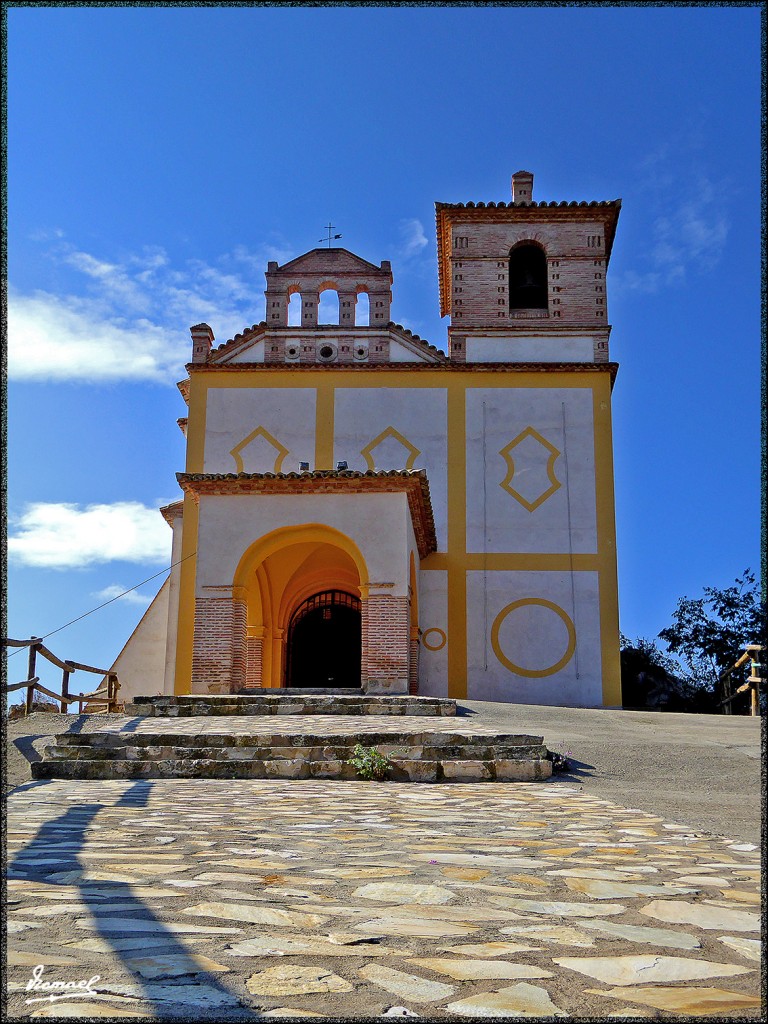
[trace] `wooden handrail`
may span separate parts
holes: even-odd
[[[734,699],[744,693],[749,692],[750,698],[750,714],[754,716],[759,714],[759,685],[765,681],[765,677],[756,673],[756,665],[761,664],[758,660],[760,653],[764,651],[764,646],[760,644],[745,645],[744,651],[733,665],[722,673],[717,680],[717,685],[724,696],[718,705],[726,715],[731,715],[732,711],[730,705]],[[748,662],[750,663],[750,674],[745,682],[731,693],[731,675]]]
[[[37,684],[39,680],[38,676],[22,682],[10,685],[4,687],[5,692],[8,693],[30,686]]]
[[[97,668],[80,663],[70,661],[71,670],[77,670],[84,671],[101,675],[107,675],[110,671],[106,669]]]
[[[63,670],[67,669],[67,664],[51,653],[45,646],[41,643],[37,645],[37,651],[51,663]]]
[[[2,641],[4,646],[29,649],[27,681],[3,687],[5,693],[26,688],[25,710],[28,715],[32,709],[36,690],[59,702],[61,712],[66,714],[69,704],[78,703],[82,712],[83,703],[89,700],[107,705],[107,712],[113,711],[117,704],[117,696],[120,686],[116,673],[89,665],[59,658],[43,645],[42,638],[33,637],[28,640],[19,640],[5,637]],[[106,684],[89,694],[69,695],[69,679],[71,674],[77,670],[106,676]],[[38,653],[62,671],[62,693],[57,693],[45,687],[35,673],[36,659]]]

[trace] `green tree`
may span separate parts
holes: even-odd
[[[760,596],[755,575],[747,569],[727,588],[705,587],[702,598],[693,599],[686,597],[680,599],[674,612],[672,625],[660,631],[658,637],[667,644],[668,652],[682,658],[689,680],[714,692],[720,675],[734,664],[747,644],[765,643],[765,606]]]

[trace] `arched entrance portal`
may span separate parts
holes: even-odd
[[[304,687],[355,688],[361,685],[361,604],[359,599],[343,591],[330,590],[317,593],[305,600],[292,615],[288,631],[286,667],[286,687]]]

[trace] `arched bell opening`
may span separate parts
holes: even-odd
[[[511,250],[509,260],[509,302],[511,310],[530,309],[548,309],[547,278],[547,262],[545,253],[538,245],[531,243],[524,243]]]
[[[360,599],[343,591],[331,590],[317,593],[306,599],[292,615],[288,629],[286,652],[286,687],[360,688],[361,683],[362,624]]]

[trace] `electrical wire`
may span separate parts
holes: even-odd
[[[173,568],[197,553],[193,552],[168,567],[163,569],[118,595],[110,599],[52,631],[40,637],[34,639],[42,641],[90,615],[132,592],[145,584],[169,571]],[[27,648],[19,648],[12,653],[8,655],[9,659]]]

